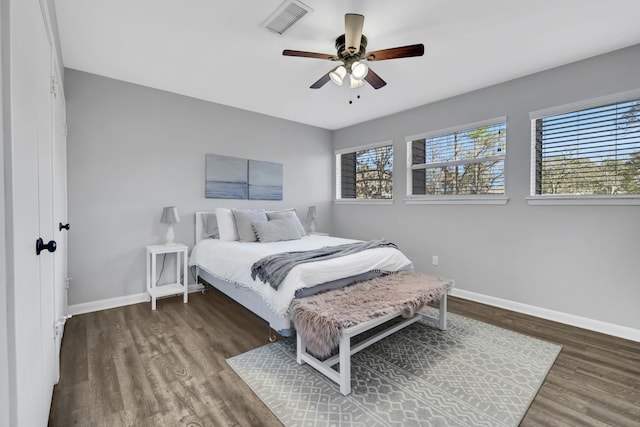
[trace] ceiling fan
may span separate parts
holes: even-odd
[[[337,51],[336,55],[293,50],[284,50],[282,55],[322,59],[333,61],[339,61],[343,63],[327,73],[309,87],[313,89],[321,88],[330,80],[341,87],[347,74],[350,76],[350,88],[356,88],[362,86],[366,80],[374,89],[380,89],[387,84],[381,77],[368,67],[365,61],[377,61],[400,58],[419,56],[424,55],[424,44],[417,44],[368,52],[366,50],[368,39],[363,33],[364,15],[349,13],[345,15],[345,33],[336,39],[335,46]]]

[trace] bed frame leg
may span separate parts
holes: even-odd
[[[339,356],[339,377],[340,393],[346,396],[351,393],[351,372],[350,357],[351,353],[350,344],[350,336],[343,333],[340,339]]]
[[[268,341],[271,343],[275,342],[277,339],[277,338],[272,328],[267,324],[268,334]]]

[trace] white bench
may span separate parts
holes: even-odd
[[[297,363],[301,365],[306,362],[315,369],[339,385],[341,393],[346,396],[351,393],[351,356],[384,338],[422,319],[444,331],[447,326],[447,294],[453,285],[451,280],[447,285],[447,291],[442,293],[439,300],[439,309],[438,316],[429,316],[420,312],[358,343],[352,347],[351,338],[402,315],[400,311],[377,317],[342,330],[339,346],[339,350],[337,354],[324,360],[320,360],[308,352],[303,337],[297,333]],[[332,368],[339,363],[339,371]]]

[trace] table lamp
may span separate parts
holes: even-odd
[[[174,237],[173,224],[181,222],[180,220],[176,206],[170,206],[165,208],[164,206],[162,216],[160,222],[163,224],[168,224],[168,227],[166,237],[166,245],[170,245],[174,244]]]

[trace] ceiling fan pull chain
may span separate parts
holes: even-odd
[[[360,92],[360,88],[358,88],[360,87],[356,88],[357,93],[356,98],[358,101],[361,98],[359,92]],[[351,99],[351,95],[348,103],[351,104],[349,105],[353,104],[353,100]],[[350,91],[350,96],[352,92],[353,91]]]

